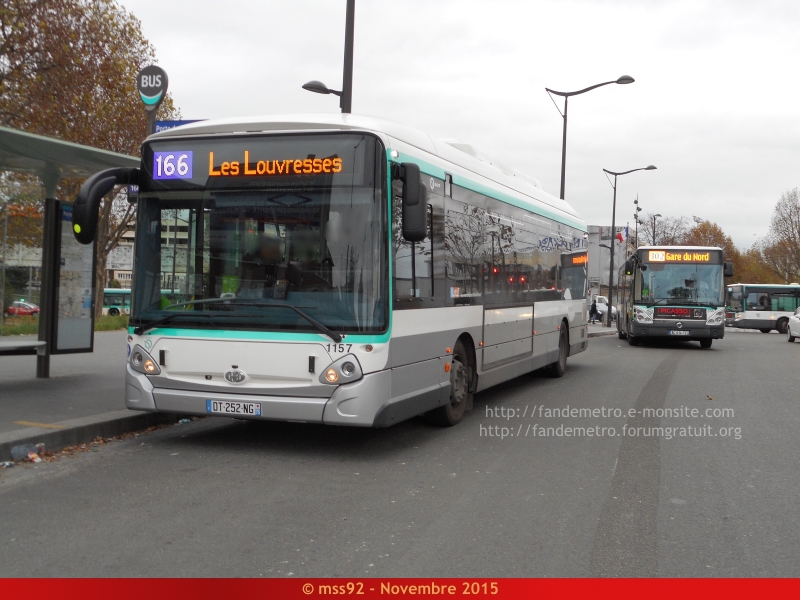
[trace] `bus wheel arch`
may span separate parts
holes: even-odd
[[[110,308],[107,314],[110,316],[119,316],[120,312],[119,309],[115,308]]]

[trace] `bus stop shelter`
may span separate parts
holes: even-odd
[[[9,171],[36,175],[41,181],[45,190],[44,231],[42,247],[41,294],[38,336],[40,341],[33,346],[37,354],[37,377],[49,378],[51,352],[57,318],[56,295],[59,282],[60,264],[57,264],[60,240],[58,240],[60,200],[56,198],[57,187],[62,178],[84,178],[100,170],[115,167],[139,167],[139,158],[12,129],[0,126],[0,171]],[[90,352],[92,347],[71,349],[71,352]]]

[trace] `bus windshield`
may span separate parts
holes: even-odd
[[[663,304],[667,303],[682,304],[700,304],[716,307],[724,305],[723,266],[710,264],[668,264],[648,263],[645,270],[637,269],[635,289],[636,293],[635,300],[648,304]]]
[[[171,327],[319,332],[319,323],[338,333],[384,332],[388,321],[387,225],[383,161],[379,161],[380,141],[365,134],[333,134],[239,138],[227,140],[162,141],[145,146],[143,164],[154,169],[140,180],[132,326],[169,322]],[[192,168],[183,167],[186,177],[174,181],[157,175],[170,156],[187,156]]]

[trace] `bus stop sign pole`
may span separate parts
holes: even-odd
[[[156,114],[167,93],[168,85],[168,79],[167,74],[162,68],[155,65],[151,65],[142,69],[137,76],[137,90],[147,112],[148,125],[147,136],[153,134],[155,129]]]

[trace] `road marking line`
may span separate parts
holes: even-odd
[[[35,427],[51,429],[59,430],[67,428],[66,426],[60,425],[40,423],[36,422],[24,421],[15,421],[14,424],[26,426],[31,427]]]

